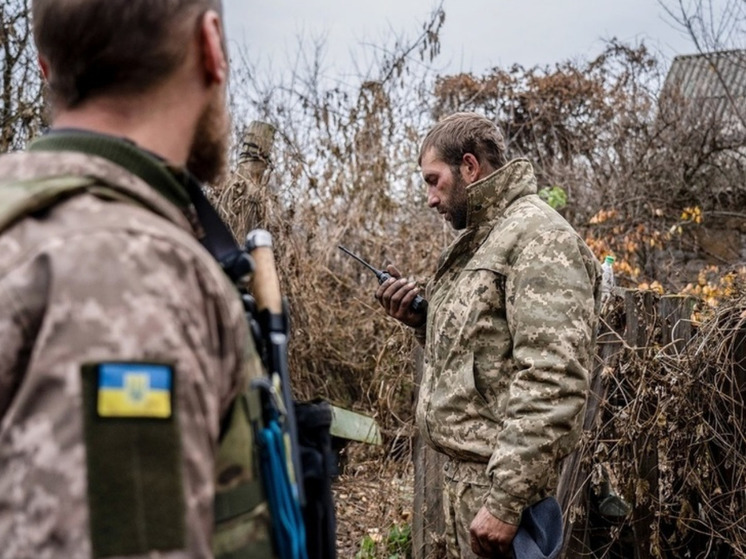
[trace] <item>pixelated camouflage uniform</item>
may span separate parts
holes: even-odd
[[[29,180],[52,176],[86,176],[123,194],[121,201],[84,193],[61,201],[47,211],[22,219],[0,235],[0,506],[0,558],[84,558],[92,556],[82,407],[81,366],[87,362],[138,360],[171,363],[175,373],[179,461],[175,468],[181,476],[183,516],[174,522],[184,539],[182,548],[157,554],[161,558],[212,557],[213,503],[215,488],[215,459],[221,422],[236,395],[245,387],[247,370],[259,375],[256,352],[246,352],[248,335],[242,304],[220,267],[195,239],[195,233],[183,210],[189,197],[163,165],[126,142],[102,137],[100,142],[87,138],[89,150],[59,151],[61,142],[51,145],[43,139],[30,151],[0,157],[0,181]],[[119,165],[139,167],[139,177]]]
[[[466,532],[459,537],[468,550],[468,526],[482,503],[498,519],[518,525],[522,509],[555,490],[559,460],[572,450],[579,437],[588,384],[588,371],[592,358],[600,281],[600,265],[570,224],[538,197],[533,169],[527,160],[517,159],[487,177],[467,187],[467,228],[441,255],[436,273],[427,286],[429,307],[426,325],[416,335],[425,344],[424,367],[416,414],[419,429],[427,444],[452,458],[445,466],[446,478],[454,484],[445,501],[465,499],[463,484],[484,487],[475,504],[477,510],[462,514]]]

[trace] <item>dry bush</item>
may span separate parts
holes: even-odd
[[[688,343],[663,343],[660,330],[648,323],[646,344],[642,347],[625,347],[619,359],[607,364],[603,371],[605,390],[597,426],[585,434],[580,448],[592,491],[590,506],[591,545],[596,557],[630,557],[641,549],[655,558],[703,558],[746,557],[746,431],[746,284],[738,282],[730,296],[699,327]],[[600,501],[609,494],[609,487],[633,508],[631,514],[612,523],[599,515]],[[605,317],[615,330],[624,329],[625,316],[618,304]],[[584,511],[574,511],[574,515],[584,516]]]
[[[692,452],[689,463],[691,469],[685,469],[685,487],[694,498],[692,518],[688,527],[714,547],[720,543],[730,546],[735,557],[746,557],[746,440],[744,428],[746,424],[746,285],[740,283],[731,298],[723,302],[711,318],[704,324],[693,348],[692,366],[688,374],[694,379],[694,386],[688,397],[694,414],[689,417],[686,427],[695,434],[690,435]],[[694,424],[701,417],[701,423]]]
[[[394,262],[404,274],[422,280],[433,270],[438,250],[453,238],[451,232],[426,211],[425,194],[416,171],[417,152],[422,131],[430,124],[426,98],[428,80],[426,67],[419,64],[437,53],[438,34],[444,15],[437,9],[417,37],[409,41],[398,37],[354,87],[328,83],[317,60],[308,60],[305,69],[261,91],[261,81],[247,68],[253,79],[237,80],[232,97],[250,103],[260,119],[275,125],[279,136],[271,159],[272,173],[266,182],[251,192],[251,206],[261,208],[251,226],[268,228],[276,237],[276,253],[283,289],[289,300],[293,328],[290,343],[294,388],[299,397],[324,397],[344,407],[367,411],[378,418],[388,444],[398,447],[411,435],[413,369],[409,355],[412,340],[407,329],[385,315],[373,297],[377,284],[373,274],[336,248],[340,243],[380,268]],[[242,209],[233,207],[228,214],[239,215]],[[223,188],[242,188],[233,181]]]

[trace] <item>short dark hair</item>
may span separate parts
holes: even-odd
[[[431,148],[435,149],[440,159],[453,168],[459,168],[463,157],[467,152],[473,154],[481,164],[488,163],[496,170],[507,163],[506,148],[504,137],[494,122],[479,114],[467,112],[458,112],[450,115],[438,122],[427,134],[421,146],[418,163],[421,164],[423,155]]]
[[[48,63],[50,76],[49,84],[54,102],[67,108],[73,108],[88,99],[101,94],[136,94],[146,92],[166,78],[182,63],[186,55],[185,42],[195,31],[196,18],[210,8],[222,13],[220,0],[32,0],[32,17],[35,43],[40,54]]]

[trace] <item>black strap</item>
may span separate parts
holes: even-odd
[[[200,242],[221,265],[224,270],[234,283],[238,283],[255,269],[251,256],[239,247],[232,233],[203,193],[201,185],[193,175],[187,171],[174,170],[180,174],[197,216],[199,223],[203,229],[205,234],[200,236]]]

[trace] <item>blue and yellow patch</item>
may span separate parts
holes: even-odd
[[[173,370],[169,365],[137,363],[101,363],[98,368],[97,414],[101,417],[159,418],[170,418],[172,411]]]

